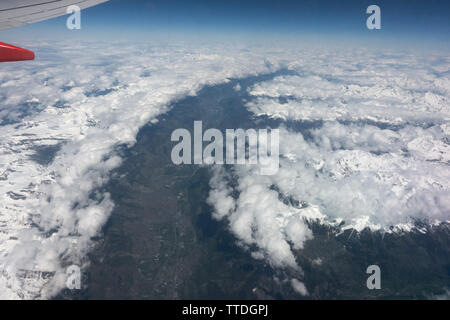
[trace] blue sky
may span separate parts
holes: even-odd
[[[195,37],[209,36],[214,37],[226,36],[231,37],[250,36],[254,38],[277,37],[340,39],[366,39],[377,41],[443,43],[448,42],[450,31],[450,1],[398,0],[378,1],[374,0],[346,1],[312,0],[283,1],[249,0],[112,0],[99,6],[84,10],[82,14],[82,31],[70,31],[65,28],[66,17],[59,18],[9,31],[0,32],[0,37],[9,37],[37,35],[46,39],[60,35],[67,37],[109,37],[122,39],[133,38],[142,39],[148,36],[157,36],[161,38],[187,35]],[[368,16],[365,12],[367,7],[372,4],[380,5],[382,18],[382,30],[368,31],[365,22]]]

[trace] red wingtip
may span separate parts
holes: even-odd
[[[22,61],[27,60],[34,60],[35,56],[33,52],[25,49],[8,44],[0,42],[0,62]]]

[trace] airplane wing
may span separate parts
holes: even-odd
[[[108,1],[109,0],[0,0],[0,30],[8,29],[33,23],[53,18],[67,14],[66,11],[69,6],[76,5],[83,9]],[[0,42],[0,62],[10,61],[33,60],[35,55],[30,51]]]

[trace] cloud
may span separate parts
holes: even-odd
[[[343,51],[337,56],[332,56],[325,52],[324,57],[291,63],[291,69],[296,71],[299,75],[280,76],[270,81],[256,84],[248,92],[255,98],[248,103],[249,110],[256,114],[287,120],[366,121],[393,124],[428,122],[441,123],[450,119],[450,79],[445,75],[449,72],[447,57],[426,56],[405,54],[388,59],[381,52],[374,56],[368,52],[358,52],[357,56],[347,55]]]
[[[287,64],[297,75],[285,75],[256,84],[247,91],[253,97],[245,104],[257,119],[262,116],[287,120],[295,125],[282,124],[280,130],[280,169],[274,176],[259,176],[256,167],[235,166],[230,173],[218,168],[213,170],[210,197],[216,219],[226,219],[231,230],[256,259],[266,259],[273,267],[299,269],[294,252],[302,248],[305,242],[314,237],[305,220],[313,220],[335,225],[344,224],[342,229],[371,230],[411,230],[418,219],[432,224],[450,221],[450,158],[449,135],[450,95],[448,58],[405,54],[375,55],[365,50],[352,55],[341,52],[335,55],[325,51],[314,58],[304,54]],[[294,279],[290,282],[299,293],[306,293],[306,288]]]
[[[251,251],[253,257],[267,259],[273,267],[287,267],[301,271],[295,259],[290,245],[297,249],[303,248],[304,241],[312,238],[312,231],[306,226],[299,209],[291,207],[280,201],[278,192],[270,188],[273,182],[270,176],[261,176],[255,168],[244,166],[236,166],[234,172],[238,177],[238,184],[236,191],[240,194],[236,200],[231,195],[233,191],[227,184],[232,178],[228,172],[221,166],[214,166],[211,182],[211,189],[208,201],[214,208],[213,216],[217,219],[227,219],[231,230],[236,236],[244,247]]]
[[[83,267],[87,265],[86,255],[92,245],[92,238],[98,235],[115,205],[108,195],[97,190],[108,181],[110,172],[121,164],[121,159],[113,150],[120,145],[132,146],[140,128],[168,109],[171,101],[196,93],[203,86],[223,82],[232,77],[240,77],[270,71],[260,53],[242,52],[239,46],[207,46],[122,43],[84,43],[57,42],[49,44],[35,43],[45,53],[49,48],[52,56],[41,55],[39,59],[18,69],[16,65],[5,65],[0,72],[0,180],[0,299],[25,299],[50,298],[65,287],[65,268],[73,263]],[[45,146],[59,148],[58,152],[46,161],[36,161],[36,150]],[[51,277],[43,276],[50,271]]]
[[[291,283],[292,287],[295,291],[303,296],[305,296],[309,294],[308,291],[303,283],[296,279],[291,279]]]
[[[260,176],[258,167],[235,166],[231,172],[214,167],[209,203],[214,206],[214,218],[227,220],[231,231],[254,258],[267,260],[275,268],[289,268],[302,275],[294,254],[313,236],[305,220],[316,219],[328,223],[344,219],[348,228],[385,228],[391,225],[405,225],[413,218],[425,218],[433,222],[449,219],[449,99],[448,58],[434,55],[384,54],[361,50],[336,53],[322,48],[318,51],[288,46],[279,48],[243,45],[180,45],[121,43],[37,43],[41,50],[53,53],[18,69],[16,65],[5,65],[0,72],[0,249],[0,298],[9,299],[51,298],[65,286],[65,268],[72,263],[87,267],[86,255],[92,247],[91,238],[98,235],[115,205],[109,195],[97,190],[108,181],[110,173],[122,160],[113,150],[119,145],[133,145],[140,128],[168,110],[171,102],[187,95],[194,95],[203,86],[225,82],[229,78],[261,74],[285,67],[296,73],[255,85],[250,91],[252,98],[247,105],[254,114],[297,121],[321,120],[325,123],[312,129],[298,131],[282,129],[280,169],[275,176]],[[35,161],[36,151],[44,146],[60,149],[49,161]],[[291,284],[300,294],[307,292],[299,280],[292,279]]]

